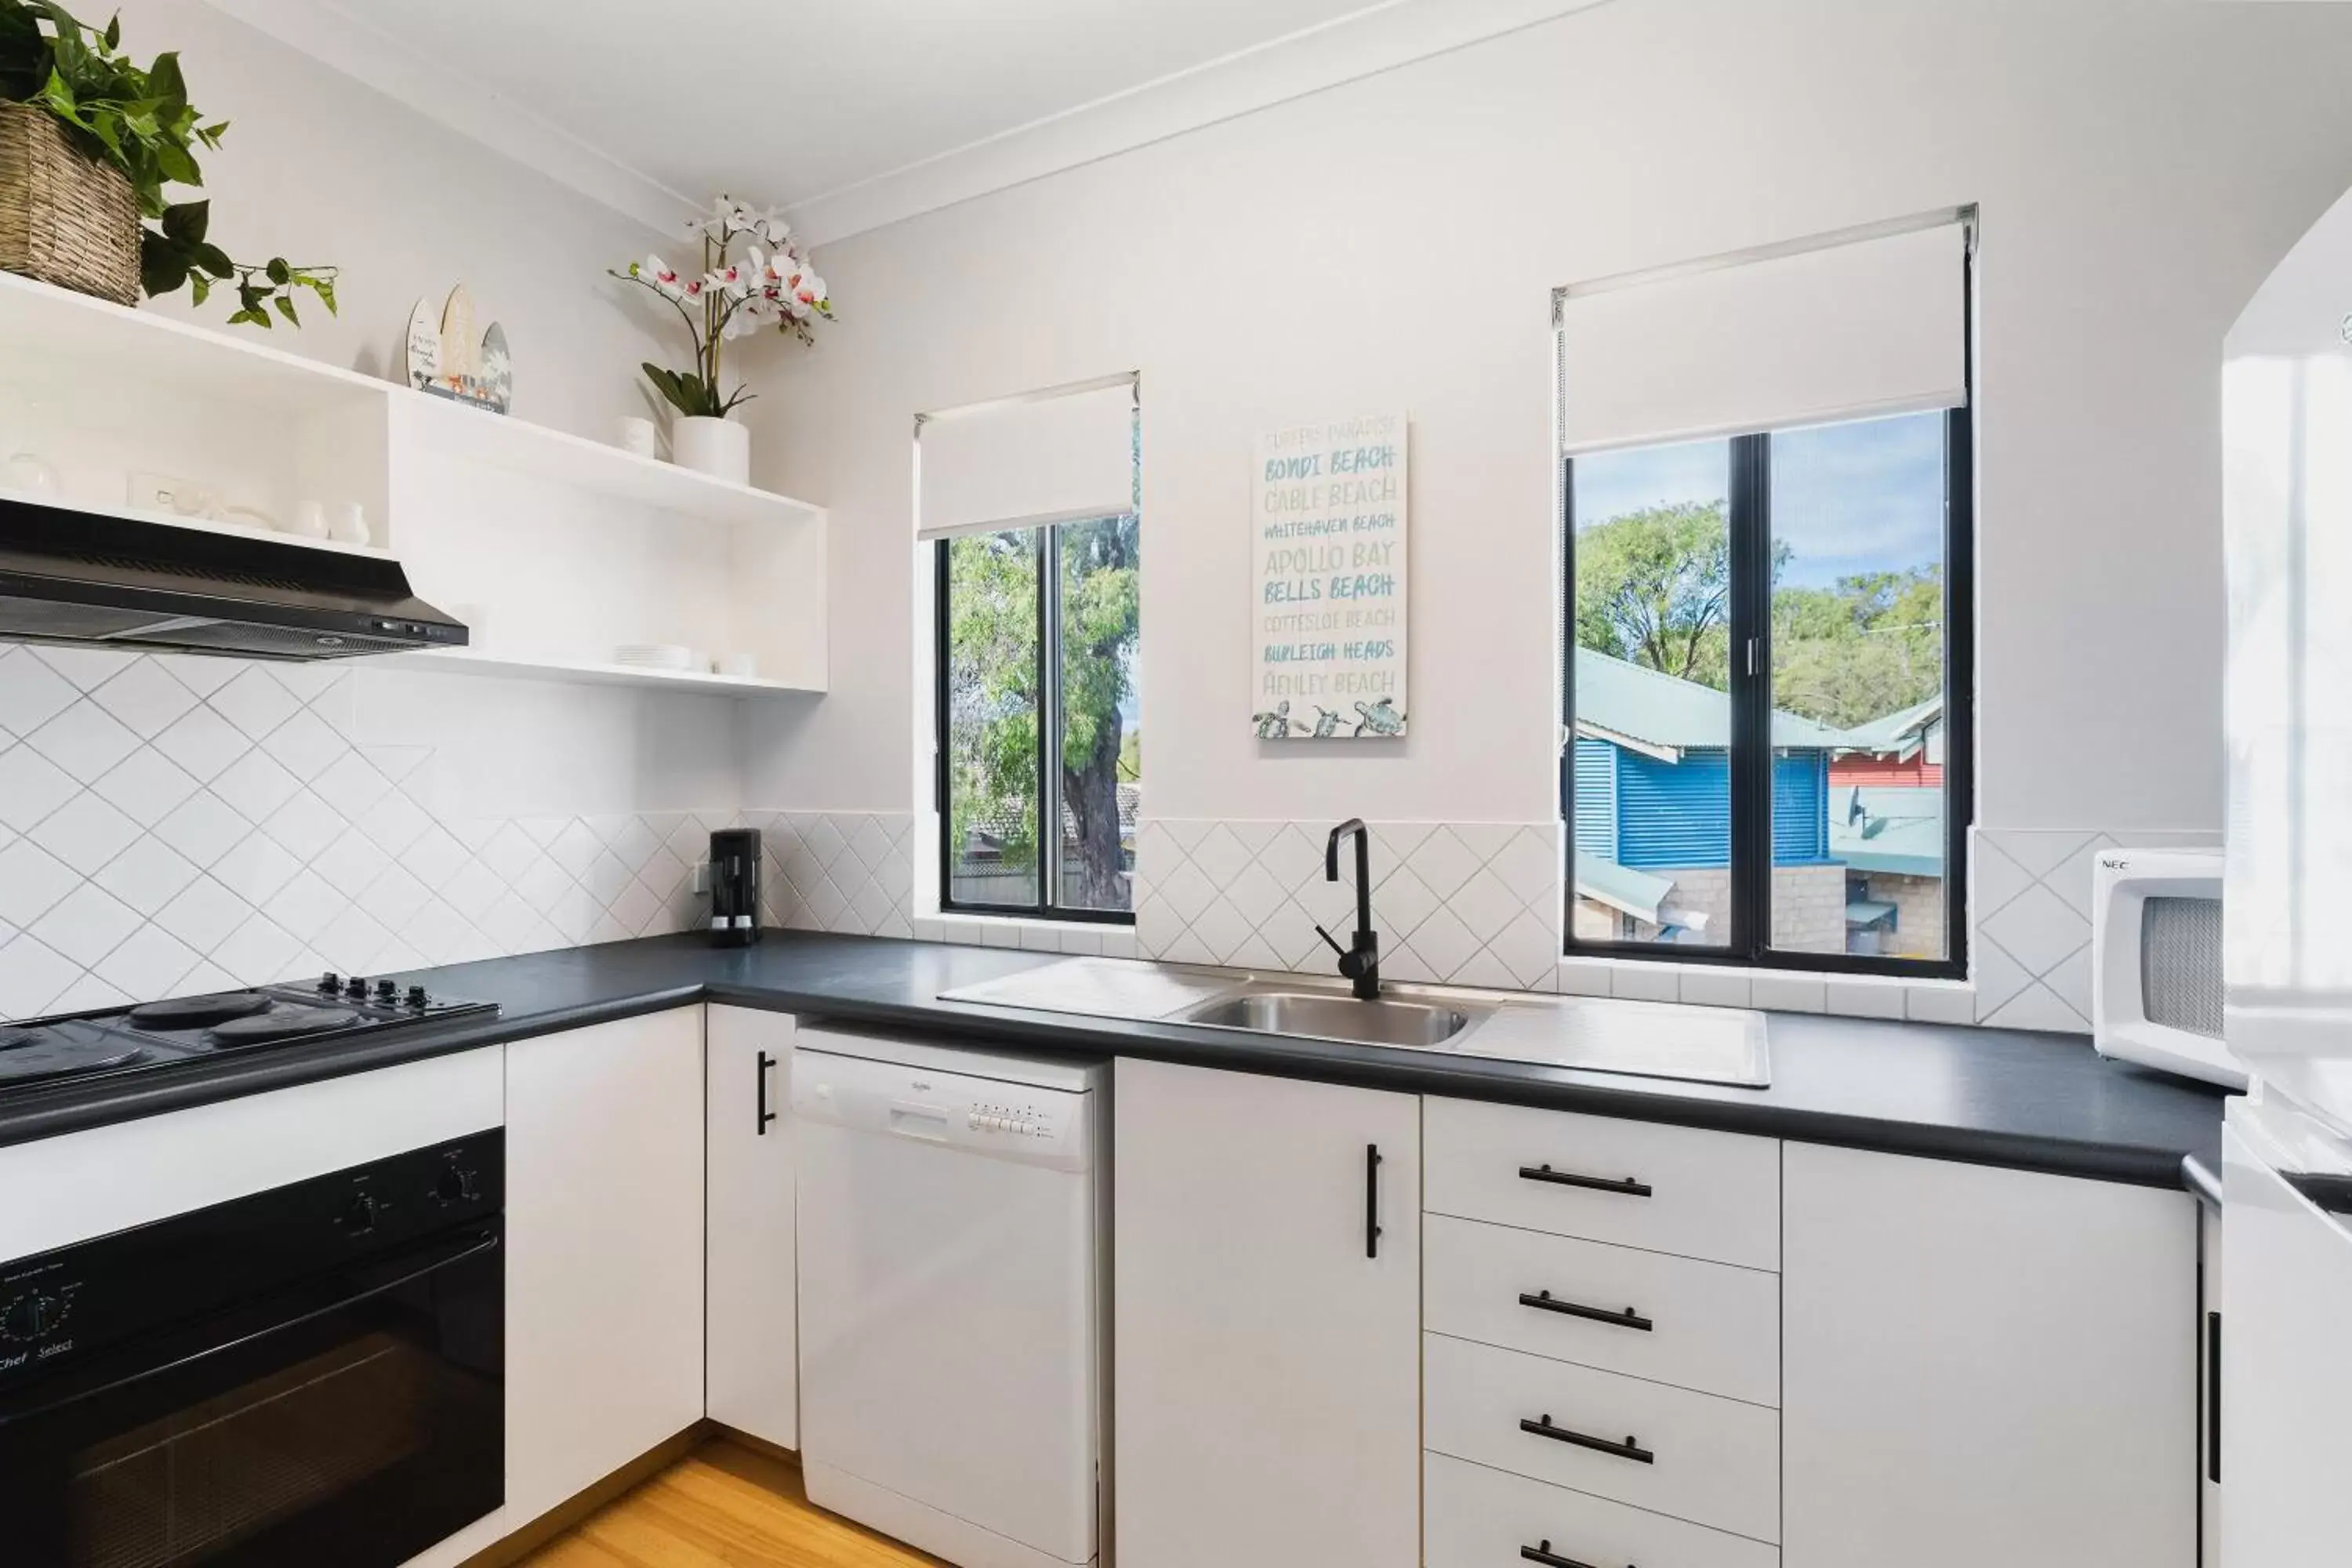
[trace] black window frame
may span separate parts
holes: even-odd
[[[1928,959],[1779,950],[1769,945],[1772,852],[1771,641],[1771,430],[1736,436],[1729,440],[1730,658],[1731,917],[1727,941],[1719,945],[1579,940],[1574,931],[1575,552],[1574,458],[1560,456],[1562,742],[1558,761],[1563,880],[1562,950],[1564,956],[1916,979],[1966,979],[1969,971],[1968,851],[1974,804],[1973,712],[1974,623],[1973,246],[1964,259],[1963,295],[1967,402],[1945,412],[1944,679],[1945,956]]]
[[[1035,687],[1039,726],[1037,792],[1039,823],[1036,901],[1025,905],[959,901],[952,895],[956,860],[951,805],[950,692],[951,625],[950,595],[952,538],[935,541],[934,602],[935,813],[939,826],[939,909],[943,915],[987,916],[1087,924],[1133,926],[1135,910],[1087,910],[1055,902],[1059,879],[1053,870],[1053,858],[1060,843],[1061,662],[1061,531],[1064,527],[1093,527],[1107,518],[1022,526],[990,531],[1034,531],[1038,588]]]

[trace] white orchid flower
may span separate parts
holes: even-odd
[[[740,260],[707,273],[703,280],[706,286],[732,299],[741,299],[751,289],[755,274],[752,268]]]
[[[674,300],[681,297],[685,291],[678,274],[656,255],[650,255],[642,262],[630,263],[630,275],[648,283],[666,296]]]

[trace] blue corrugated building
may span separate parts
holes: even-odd
[[[1730,864],[1729,700],[1725,692],[1586,649],[1577,650],[1570,795],[1578,894],[1652,926],[1674,923],[1673,879],[1654,873],[1720,870]],[[1831,866],[1828,762],[1841,733],[1795,714],[1774,713],[1773,858],[1780,867]]]

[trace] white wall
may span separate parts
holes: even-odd
[[[684,247],[194,0],[127,0],[121,6],[125,47],[139,58],[178,48],[194,100],[208,118],[231,121],[222,151],[204,158],[215,240],[237,258],[338,264],[338,318],[301,301],[305,326],[267,332],[271,345],[376,375],[395,375],[408,314],[419,298],[438,304],[457,281],[468,285],[481,325],[501,322],[517,361],[515,416],[608,440],[619,415],[648,413],[639,362],[684,363],[683,330],[664,306],[604,274],[659,245],[682,258]],[[445,809],[456,814],[516,816],[737,806],[732,704],[713,700],[665,701],[622,690],[452,679],[368,667],[356,681],[357,727],[368,742],[433,746],[461,762],[446,776]],[[257,330],[224,326],[235,296],[218,292],[201,309],[184,293],[142,306],[246,335]]]
[[[2012,828],[2210,828],[2221,823],[2217,355],[2221,333],[2272,262],[2352,179],[2352,102],[2339,90],[2352,26],[2343,7],[2011,0],[1625,0],[840,243],[821,258],[843,321],[754,407],[766,477],[832,507],[833,692],[823,703],[748,718],[746,798],[820,807],[916,805],[908,437],[914,413],[1132,368],[1142,373],[1146,539],[1144,720],[1155,817],[1542,822],[1553,814],[1555,582],[1549,303],[1553,286],[1969,201],[1981,205],[1979,413],[1981,822]],[[1412,738],[1395,748],[1262,748],[1248,735],[1246,464],[1252,433],[1272,422],[1404,406],[1414,416]]]
[[[0,646],[0,1019],[251,983],[322,969],[378,970],[675,930],[698,918],[689,869],[713,827],[740,819],[735,705],[720,700],[410,673],[381,666],[280,666]],[[191,0],[127,0],[125,42],[141,58],[178,47],[198,107],[233,122],[224,151],[206,159],[215,238],[237,258],[339,263],[340,320],[305,304],[306,328],[267,334],[273,345],[372,374],[390,373],[412,304],[467,281],[485,321],[502,321],[517,358],[517,416],[607,439],[616,415],[644,410],[637,362],[684,357],[654,312],[602,275],[660,237]],[[197,310],[184,296],[144,307],[225,327],[230,297]],[[863,889],[843,871],[843,901]]]

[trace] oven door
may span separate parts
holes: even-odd
[[[503,1498],[503,1257],[499,1225],[492,1218],[388,1257],[373,1258],[116,1350],[0,1396],[0,1558],[16,1568],[392,1568],[500,1505]]]

